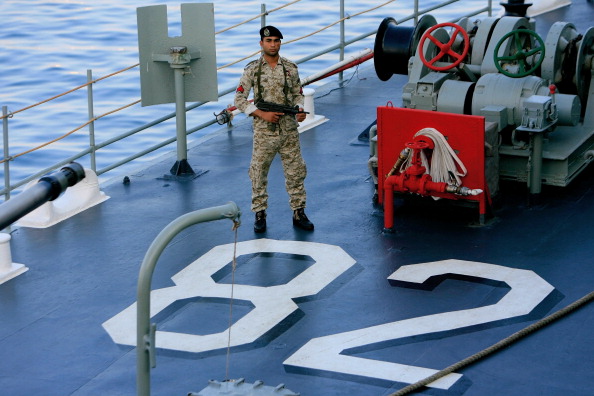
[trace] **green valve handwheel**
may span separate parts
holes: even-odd
[[[545,46],[543,40],[536,32],[525,29],[518,29],[510,32],[503,36],[497,44],[494,53],[494,59],[496,68],[503,74],[509,77],[517,78],[527,76],[531,74],[538,69],[544,60],[545,52]],[[513,40],[509,46],[510,55],[498,56],[499,50],[502,45],[508,40]],[[506,63],[516,64],[518,67],[518,71],[514,73],[504,69],[502,65]],[[534,48],[532,38],[539,44]],[[531,58],[537,60],[530,62]]]

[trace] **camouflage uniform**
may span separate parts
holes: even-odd
[[[306,176],[306,166],[301,154],[297,121],[293,115],[283,115],[280,119],[278,124],[269,123],[259,117],[254,117],[253,124],[254,136],[252,158],[248,174],[252,182],[252,211],[256,212],[267,209],[267,179],[270,166],[276,154],[280,154],[284,172],[286,189],[290,197],[289,202],[292,211],[306,206],[306,194],[304,186],[304,180]],[[304,99],[296,64],[283,57],[279,57],[278,63],[273,70],[262,57],[246,66],[235,94],[235,104],[238,109],[249,115],[256,110],[256,106],[248,101],[249,90],[254,90],[254,102],[261,100],[291,106],[298,105],[302,108]]]

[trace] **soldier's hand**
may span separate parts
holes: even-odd
[[[296,120],[299,122],[303,122],[306,118],[306,114],[304,113],[298,113],[296,116]],[[304,111],[304,109],[300,107],[299,109],[300,111]]]
[[[273,123],[279,123],[280,118],[284,115],[284,113],[276,112],[264,112],[270,117],[269,121],[268,118],[266,121]]]
[[[280,119],[280,117],[284,115],[284,113],[276,112],[268,112],[260,110],[256,110],[253,114],[266,121],[272,123],[278,123]]]

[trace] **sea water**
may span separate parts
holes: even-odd
[[[92,70],[93,78],[99,78],[138,63],[137,30],[137,7],[167,4],[170,36],[181,36],[180,2],[168,0],[131,1],[123,0],[3,0],[0,6],[0,106],[6,106],[11,113],[86,83],[88,69]],[[8,119],[10,156],[14,156],[62,136],[88,121],[87,89],[82,89],[71,94],[17,114]],[[280,28],[286,41],[312,33],[340,19],[340,0],[302,0],[266,16],[266,22]],[[35,152],[10,160],[11,181],[15,182],[84,150],[89,146],[89,128],[85,127]],[[138,67],[93,85],[94,115],[98,116],[138,100],[141,96]],[[175,111],[175,104],[142,107],[139,103],[114,115],[105,117],[95,122],[95,142],[100,143]],[[260,17],[239,27],[216,35],[217,66],[221,67],[258,51]],[[175,135],[175,119],[97,151],[97,169],[102,168]],[[413,12],[414,0],[397,0],[381,8],[346,20],[346,40],[375,31],[385,17],[404,18]],[[262,1],[228,0],[214,0],[215,32],[220,31],[261,13]],[[297,60],[339,42],[339,23],[316,35],[282,47],[281,55]],[[227,95],[218,101],[188,112],[186,125],[190,128],[213,119],[213,112],[219,112],[232,103],[233,95]],[[487,1],[472,0],[456,3],[445,10],[432,13],[440,23],[486,5]],[[253,57],[218,70],[219,91],[235,87],[244,67]],[[300,65],[300,74],[302,78],[339,62],[339,51],[334,52]],[[351,16],[386,2],[381,0],[345,0],[345,15]],[[348,57],[365,48],[373,48],[375,35],[348,47],[345,52]],[[217,124],[189,137],[189,144],[202,135],[221,128]],[[270,1],[264,3],[270,11],[292,1]],[[174,143],[146,157],[144,162],[166,151],[176,151]],[[438,0],[419,1],[421,10],[435,4]],[[86,168],[90,165],[87,156],[79,160]],[[353,76],[353,69],[345,72],[345,80]],[[370,61],[361,67],[372,67]],[[136,159],[135,166],[143,162]]]

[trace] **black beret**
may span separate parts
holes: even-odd
[[[281,39],[283,39],[283,35],[282,34],[276,27],[272,26],[266,26],[260,29],[260,35],[261,39],[272,36],[277,37]]]

